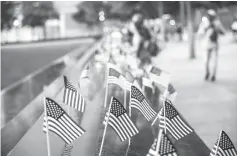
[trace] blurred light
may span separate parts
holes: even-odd
[[[174,20],[170,20],[169,24],[170,22],[170,25],[174,26],[175,25],[175,21]]]
[[[113,38],[121,38],[122,36],[123,35],[119,32],[112,32],[111,35]]]
[[[108,27],[104,27],[103,30],[104,32],[108,32],[109,30],[109,28]]]
[[[13,24],[15,27],[19,26],[20,22],[18,20],[14,20]]]
[[[123,34],[127,34],[128,33],[128,29],[127,28],[123,28],[122,31]]]
[[[100,21],[104,21],[105,19],[105,17],[104,16],[100,16],[99,19]]]
[[[32,5],[35,7],[39,7],[39,2],[36,2]]]
[[[207,17],[203,16],[205,17],[202,17],[202,22],[207,22],[208,21]]]
[[[168,14],[165,14],[161,17],[164,19],[170,19],[172,17]]]
[[[105,15],[104,11],[100,11],[99,14],[99,16],[104,16]]]

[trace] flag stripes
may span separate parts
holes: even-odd
[[[45,99],[46,105],[47,118],[45,117],[44,116],[43,131],[46,132],[47,130],[47,123],[48,125],[48,129],[53,132],[57,134],[59,136],[68,144],[72,143],[75,139],[79,138],[85,131],[74,122],[65,112],[58,104],[51,99],[47,98]]]
[[[169,130],[169,131],[176,140],[177,140],[185,136],[193,131],[181,118],[179,115],[179,114],[175,108],[167,101],[165,101],[164,108],[160,110],[163,111],[160,114],[160,120],[159,127]],[[165,114],[164,112],[165,109]]]
[[[63,151],[62,156],[71,156],[71,153],[73,148],[73,144],[65,144],[64,150]]]
[[[153,109],[152,109],[146,101],[139,102],[139,101],[133,98],[131,100],[131,107],[138,109],[144,116],[149,122],[156,114]]]
[[[156,117],[156,113],[151,107],[148,103],[146,99],[145,100],[145,96],[141,93],[141,91],[134,86],[131,86],[131,107],[138,109],[144,116],[149,122],[155,115]]]
[[[175,118],[174,121],[170,121],[169,119],[164,119],[163,115],[162,117],[161,115],[160,123],[160,127],[163,128],[167,128],[172,135],[173,135],[176,140],[177,140],[183,137],[189,133],[193,131],[180,119],[180,117]]]
[[[129,138],[130,138],[138,133],[138,130],[129,117],[126,113],[127,112],[120,102],[115,98],[113,98],[112,101],[110,112],[110,113],[108,112],[106,117],[105,118],[106,122],[108,119],[108,124],[113,128],[118,135],[121,141],[123,141]]]
[[[79,93],[75,87],[69,82],[66,76],[64,76],[65,89],[64,90],[63,103],[64,103],[75,109],[77,109],[79,111],[84,112],[85,110],[85,101],[81,94],[79,94]]]
[[[87,78],[89,78],[89,63],[81,73],[80,78],[80,79]]]

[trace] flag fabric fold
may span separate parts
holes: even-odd
[[[165,100],[164,106],[161,110],[160,115],[160,120],[159,127],[162,128],[167,129],[172,135],[176,140],[178,140],[192,132],[193,132],[192,128],[187,125],[183,120],[176,109],[171,105],[170,101]]]
[[[223,131],[221,131],[221,133],[219,137],[214,145],[214,147],[213,147],[209,156],[237,156],[237,152],[232,142],[227,134]]]
[[[72,143],[75,140],[81,136],[81,135],[86,132],[72,120],[66,113],[56,102],[49,98],[45,98],[46,112],[47,116],[44,117],[43,127],[43,131],[46,132],[48,126],[48,130],[55,133],[56,134],[60,137],[68,144]]]
[[[65,86],[64,90],[63,103],[64,103],[75,109],[77,109],[79,111],[84,112],[85,110],[85,100],[75,87],[69,82],[66,76],[64,76],[64,82]]]
[[[148,103],[148,102],[143,94],[138,88],[133,85],[131,87],[131,104],[130,102],[131,107],[138,109],[144,116],[149,122],[153,117],[155,117],[157,113],[156,113]]]
[[[137,128],[133,123],[128,115],[126,110],[123,106],[117,99],[113,97],[110,110],[111,111],[107,112],[104,123],[108,123],[115,131],[119,137],[121,141],[123,141],[129,138],[130,138],[140,132],[138,130]]]

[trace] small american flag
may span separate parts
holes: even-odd
[[[181,118],[179,114],[175,108],[168,102],[170,101],[165,101],[164,108],[162,109],[161,110],[162,112],[160,114],[160,120],[159,127],[164,128],[165,128],[171,133],[173,137],[177,140],[187,135],[193,131]],[[165,109],[165,113],[164,115],[164,110]]]
[[[129,138],[130,138],[138,133],[138,130],[129,117],[126,112],[127,112],[125,108],[122,105],[117,99],[113,97],[111,105],[110,112],[108,112],[105,118],[104,124],[108,119],[108,124],[113,128],[119,137],[121,141],[123,141]]]
[[[130,72],[126,72],[126,76],[125,74],[127,82],[126,83],[126,88],[125,86],[126,90],[130,92],[131,91],[131,87],[132,85],[136,86],[139,90],[142,90],[141,86],[136,79]]]
[[[218,138],[214,146],[211,151],[210,155],[208,156],[237,156],[237,153],[235,148],[232,142],[228,136],[224,131],[221,131],[221,133],[220,138]]]
[[[85,131],[72,120],[65,112],[56,102],[49,98],[45,98],[46,110],[47,115],[44,119],[43,127],[43,131],[46,132],[48,126],[48,131],[49,129],[52,133],[53,132],[59,136],[68,144],[72,143],[75,139],[79,138]]]
[[[64,103],[75,109],[77,109],[79,111],[84,112],[85,110],[85,101],[81,94],[77,91],[77,90],[68,80],[66,76],[64,76],[64,82],[65,86],[63,99],[63,103]]]
[[[131,86],[131,107],[138,109],[144,116],[149,122],[156,114],[157,114],[148,103],[145,97],[139,89],[134,86]]]
[[[89,78],[89,64],[87,64],[87,65],[83,71],[81,72],[80,79]]]
[[[161,134],[160,132],[158,138],[155,138],[154,142],[147,155],[145,156],[177,156],[177,152],[175,148],[166,134],[162,131]]]
[[[122,89],[125,89],[125,85],[123,84],[125,84],[125,80],[126,80],[124,76],[119,72],[119,70],[111,66],[109,67],[108,82],[106,83],[110,84],[110,83],[119,85]]]
[[[171,84],[168,85],[168,90],[169,94],[167,98],[171,101],[174,102],[176,98],[177,94],[177,93],[173,85]]]
[[[149,71],[149,75],[151,79],[151,80],[164,87],[167,88],[170,81],[170,75],[169,73],[158,68],[153,66],[151,66]]]
[[[65,144],[64,150],[63,151],[62,156],[71,156],[71,153],[73,148],[73,144]]]
[[[143,77],[142,78],[142,85],[146,87],[151,88],[154,94],[154,87],[152,82],[149,78]]]

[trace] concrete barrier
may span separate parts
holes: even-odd
[[[2,90],[1,95],[2,108],[1,111],[1,128],[8,122],[12,119],[29,103],[37,96],[42,92],[43,88],[44,85],[48,85],[59,76],[60,76],[61,72],[66,68],[65,60],[65,56],[60,58],[42,68],[18,81],[12,85]],[[74,50],[67,55],[66,56],[72,58],[74,58],[74,60],[78,60],[84,53],[83,52],[87,50],[95,41],[93,38],[91,41],[90,39],[88,46],[80,47]]]
[[[80,49],[82,50],[86,50],[86,52],[83,56],[79,56],[75,51],[71,53],[70,52],[70,57],[75,59],[75,63],[70,64],[68,65],[66,64],[64,59],[62,58],[56,61],[57,62],[62,62],[60,63],[55,63],[55,67],[59,64],[63,64],[61,70],[56,75],[58,76],[52,75],[54,76],[54,80],[45,84],[42,82],[40,86],[41,91],[38,95],[34,95],[34,98],[28,102],[25,99],[25,105],[23,102],[21,109],[18,109],[19,112],[14,114],[16,115],[11,117],[13,118],[12,119],[5,123],[1,128],[2,135],[1,142],[1,154],[4,155],[8,155],[9,152],[15,147],[25,134],[32,126],[37,120],[43,112],[43,106],[42,99],[46,92],[48,97],[54,97],[62,90],[64,83],[63,85],[63,80],[59,76],[63,74],[68,76],[69,74],[72,78],[73,73],[72,71],[76,68],[80,68],[82,69],[85,64],[93,55],[96,48],[100,42],[99,40],[97,43],[92,45],[89,49]],[[28,96],[28,93],[33,93],[26,89],[25,96]],[[1,94],[5,96],[8,95],[9,91],[8,91],[3,94]],[[42,90],[44,86],[48,86],[46,90]],[[21,85],[21,83],[13,87],[14,88]],[[18,94],[23,95],[23,92]],[[6,106],[7,104],[8,103],[3,104]],[[13,97],[17,98],[18,96]]]

